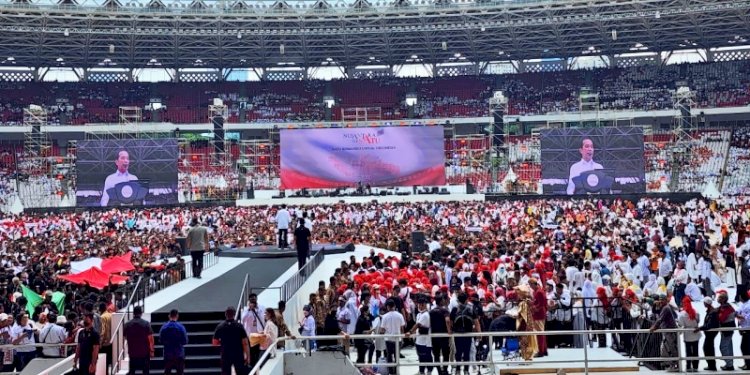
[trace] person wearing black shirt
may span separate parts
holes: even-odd
[[[446,307],[448,302],[447,297],[441,294],[435,296],[435,301],[436,307],[429,312],[431,333],[438,333],[447,334],[451,333],[451,326],[450,313]],[[432,337],[432,344],[433,358],[435,362],[440,362],[440,357],[442,353],[442,361],[446,362],[450,360],[449,356],[450,352],[450,345],[448,337]],[[447,375],[448,371],[446,366],[442,366],[438,370],[439,375]]]
[[[150,358],[154,357],[154,346],[153,331],[149,322],[141,318],[143,311],[141,306],[136,306],[133,310],[134,318],[126,323],[124,327],[124,333],[128,346],[128,353],[130,358],[129,367],[129,375],[135,375],[136,370],[141,370],[144,375],[148,375],[150,366]]]
[[[84,313],[84,329],[79,332],[78,337],[78,342],[74,359],[74,366],[79,369],[79,374],[96,374],[96,362],[98,357],[100,345],[100,336],[93,328],[93,323],[94,315],[92,312]]]
[[[709,297],[705,297],[703,302],[706,309],[706,314],[703,325],[698,329],[705,332],[703,347],[704,357],[711,357],[715,356],[715,339],[718,333],[715,331],[709,331],[720,327],[719,315],[718,310],[713,307],[713,300]],[[708,366],[703,370],[710,371],[717,371],[716,365],[716,361],[711,359],[706,359],[706,360]]]
[[[364,305],[360,309],[360,315],[356,322],[354,333],[356,335],[370,333],[371,329],[372,319],[369,309],[369,305]],[[367,339],[355,339],[354,343],[357,353],[356,363],[362,364],[365,363],[365,357],[369,348],[372,343]]]
[[[333,305],[329,306],[329,311],[325,318],[322,336],[334,336],[342,334],[337,317],[337,305]],[[334,346],[338,345],[338,341],[334,339],[335,340],[324,340],[320,339],[322,340],[317,340],[318,347],[319,349],[326,346]]]
[[[225,311],[225,316],[226,320],[218,325],[215,331],[212,341],[213,346],[221,346],[221,375],[231,375],[233,366],[237,375],[247,375],[249,371],[248,367],[250,360],[249,342],[247,334],[242,324],[235,320],[236,309],[230,305]]]
[[[470,351],[472,343],[472,337],[467,337],[459,334],[465,333],[479,332],[478,325],[478,318],[475,314],[474,305],[468,302],[468,296],[465,292],[460,292],[457,297],[459,304],[451,312],[450,316],[453,323],[452,329],[454,333],[458,334],[454,337],[455,347],[455,356],[456,362],[468,362],[470,358]],[[464,369],[465,374],[469,372],[469,366],[465,364]],[[460,370],[460,366],[456,367]]]
[[[302,269],[305,265],[309,256],[310,248],[310,243],[311,233],[309,229],[305,225],[305,219],[303,218],[298,221],[298,226],[294,232],[295,243],[297,250],[297,254],[299,269]]]

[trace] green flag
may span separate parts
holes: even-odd
[[[34,310],[38,306],[43,302],[44,298],[36,293],[25,285],[21,285],[22,289],[22,294],[27,300],[27,305],[26,307],[29,315],[33,315]],[[52,301],[56,306],[59,314],[64,314],[64,307],[65,293],[57,291],[52,294]]]
[[[30,316],[33,314],[35,308],[43,302],[43,298],[25,285],[21,285],[22,293],[23,297],[25,297],[27,301],[26,307],[27,311]]]
[[[65,293],[58,291],[53,293],[52,297],[52,301],[57,307],[59,317],[60,315],[61,317],[64,313],[65,302],[64,304],[65,297]]]

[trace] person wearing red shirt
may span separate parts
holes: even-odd
[[[533,331],[543,332],[545,324],[547,312],[547,299],[545,291],[540,287],[537,279],[531,277],[529,284],[532,290],[532,301],[531,305],[533,324]],[[546,338],[544,335],[537,335],[536,337],[538,350],[536,357],[548,356]]]

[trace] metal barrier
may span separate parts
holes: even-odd
[[[592,364],[618,362],[643,362],[647,363],[656,362],[677,362],[680,370],[686,360],[703,360],[750,359],[750,355],[746,356],[739,355],[727,356],[703,356],[693,357],[683,356],[681,347],[682,334],[694,331],[690,329],[675,328],[677,329],[660,329],[652,333],[675,333],[678,335],[677,344],[677,356],[673,358],[655,357],[632,358],[626,357],[619,359],[595,359],[589,358],[590,350],[585,344],[583,348],[583,359],[575,358],[560,360],[546,360],[535,359],[531,361],[511,361],[496,358],[493,349],[489,351],[487,360],[462,362],[454,361],[432,362],[413,362],[405,363],[400,359],[401,349],[400,340],[408,337],[413,339],[414,335],[388,335],[384,334],[320,336],[300,336],[295,338],[301,345],[301,351],[310,356],[312,345],[308,345],[307,341],[363,339],[395,339],[395,363],[379,363],[375,364],[357,363],[351,362],[355,367],[369,367],[374,366],[395,367],[398,375],[402,367],[412,367],[425,366],[429,367],[460,366],[491,366],[510,365],[525,363],[558,365],[577,364],[579,369],[582,363],[584,373],[588,375]],[[488,332],[457,334],[433,334],[423,335],[432,338],[444,337],[448,338],[465,337],[476,339],[488,339],[488,348],[493,348],[495,340],[508,337],[515,338],[526,336],[595,335],[613,334],[611,330],[571,330],[567,331],[524,331],[502,332]],[[258,375],[263,363],[268,359],[270,354],[267,350],[261,357],[258,363],[250,371],[250,375]],[[619,334],[652,334],[649,330],[639,329],[625,329],[617,332]],[[705,332],[723,332],[746,331],[738,327],[713,329]],[[288,337],[277,338],[273,344],[292,339]]]
[[[249,288],[249,274],[246,274],[245,279],[244,277],[243,285],[237,306],[235,319],[239,321],[241,320],[241,316],[243,305],[248,299],[248,294],[250,293]]]
[[[141,275],[136,283],[132,288],[128,286],[126,290],[131,291],[130,296],[126,305],[113,319],[121,319],[112,333],[112,373],[117,373],[120,369],[121,363],[125,356],[124,323],[132,318],[132,307],[137,306],[141,306],[145,309],[145,299],[155,293],[173,285],[192,276],[192,262],[185,262],[184,266],[181,270],[177,263],[172,263],[165,269],[149,275]],[[210,268],[218,263],[218,258],[214,251],[204,253],[204,258],[203,269]]]
[[[282,285],[281,290],[281,300],[285,301],[289,301],[294,294],[299,290],[309,277],[325,259],[325,247],[316,253],[307,263]]]
[[[34,344],[14,345],[9,344],[0,345],[0,353],[6,350],[11,350],[18,346],[41,348],[56,348],[65,347],[74,349],[78,345],[77,343],[63,344],[45,344],[38,343]],[[73,369],[74,354],[70,355],[66,355],[65,357],[60,357],[61,361],[57,363],[53,366],[45,370],[41,375],[49,373],[53,370],[58,370],[67,372]],[[22,372],[12,371],[10,372],[0,372],[0,375],[17,375]],[[71,353],[72,349],[69,349],[65,352]]]
[[[121,362],[124,358],[125,352],[124,325],[126,321],[131,319],[132,315],[132,308],[134,303],[141,302],[141,303],[146,299],[142,295],[146,295],[146,288],[144,286],[144,277],[141,275],[136,283],[125,307],[120,313],[118,317],[120,320],[115,329],[112,330],[112,336],[111,341],[112,349],[112,373],[119,373]]]

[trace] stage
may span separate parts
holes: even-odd
[[[382,204],[388,203],[429,202],[466,201],[485,201],[485,194],[467,194],[453,193],[448,195],[432,194],[374,196],[376,195],[364,196],[317,197],[299,197],[271,198],[269,194],[260,194],[256,191],[256,199],[243,199],[235,201],[237,206],[274,206],[284,204],[293,206],[316,205],[328,205],[337,204],[342,202],[346,204],[368,204],[374,201]]]
[[[221,257],[244,258],[258,259],[263,258],[287,258],[292,257],[296,258],[297,254],[296,250],[292,247],[284,249],[281,249],[276,246],[252,246],[254,247],[226,249],[221,250],[218,254]],[[355,248],[353,244],[349,243],[345,244],[327,244],[312,244],[310,255],[314,254],[321,249],[325,250],[325,254],[339,254],[349,252],[353,252]]]

